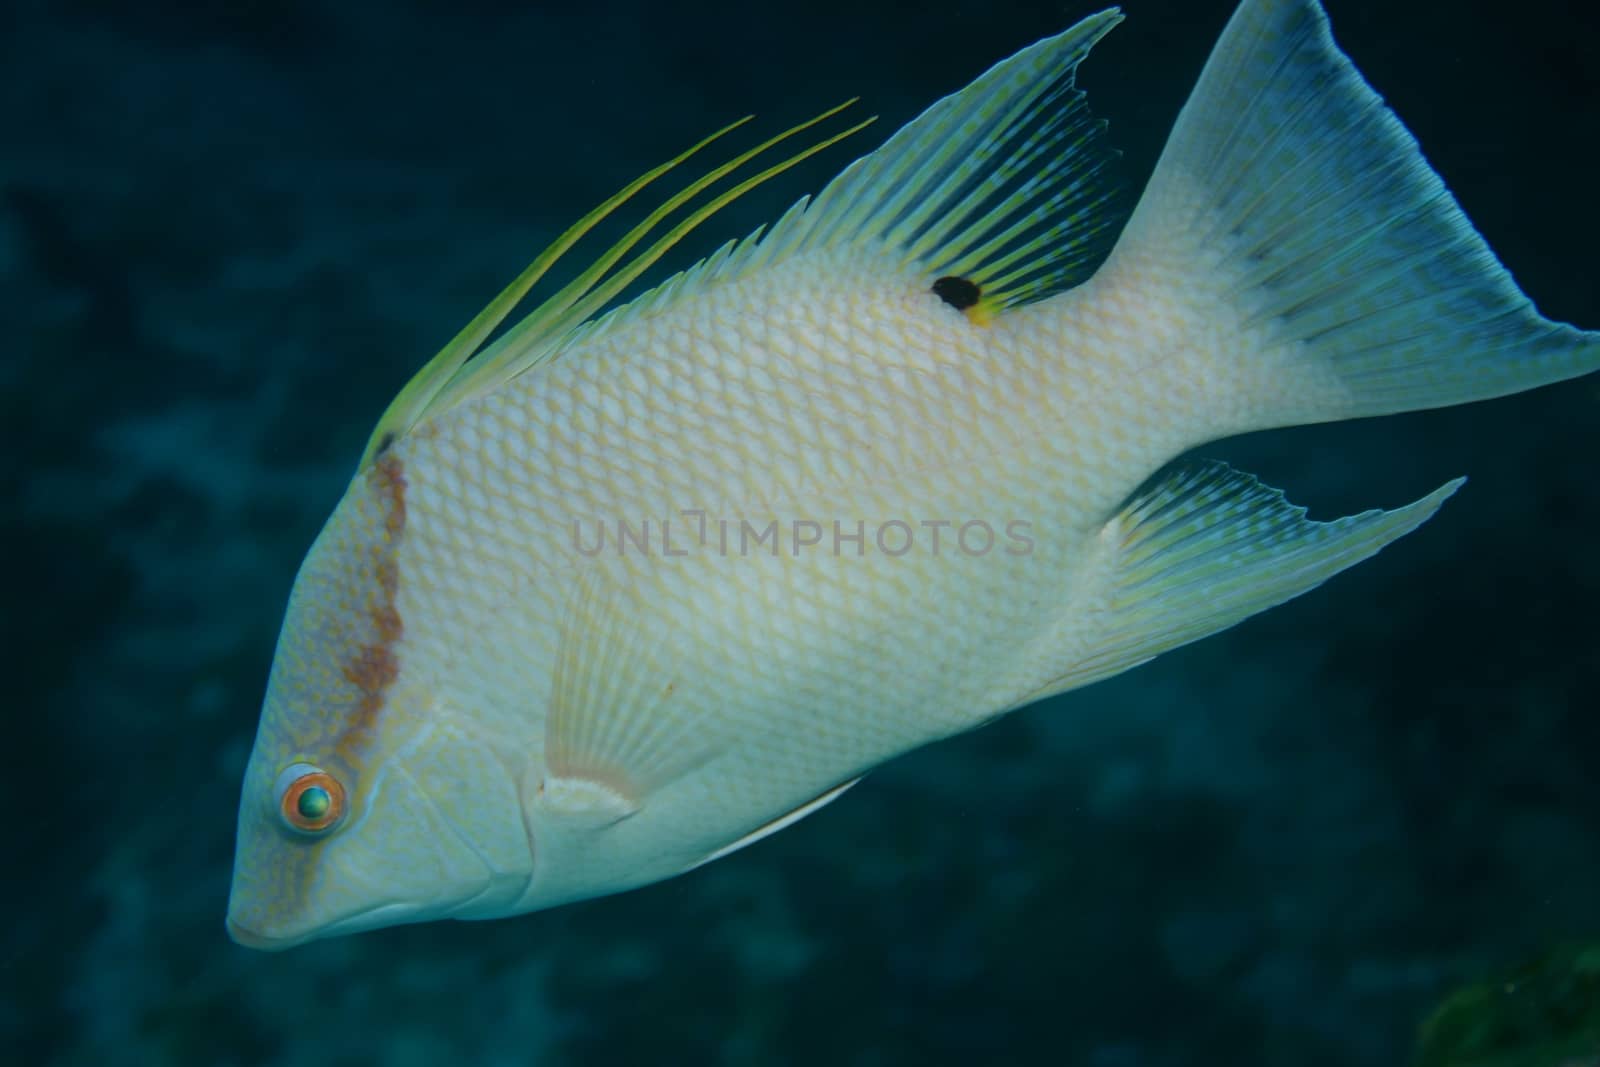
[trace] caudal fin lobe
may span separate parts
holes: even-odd
[[[1333,42],[1326,16],[1316,0],[1244,0],[1226,29],[1180,117],[1147,190],[1107,267],[1110,284],[1142,290],[1141,299],[1170,301],[1237,329],[1235,339],[1202,356],[1232,367],[1216,376],[1230,391],[1216,436],[1275,426],[1439,407],[1510,394],[1600,369],[1600,335],[1542,318],[1467,219],[1410,134]]]

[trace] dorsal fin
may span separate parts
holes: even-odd
[[[771,228],[728,246],[593,326],[598,329],[651,312],[701,286],[744,275],[800,254],[873,245],[881,268],[921,274],[930,288],[980,324],[1005,309],[1038,300],[1082,282],[1097,268],[1126,215],[1108,166],[1118,155],[1104,144],[1104,123],[1093,119],[1074,83],[1078,64],[1124,16],[1112,7],[997,64],[965,88],[938,101],[874,151],[852,163],[813,198],[801,198]]]
[[[800,199],[768,230],[724,246],[713,256],[628,305],[630,312],[645,313],[695,286],[748,272],[799,252],[875,242],[906,268],[926,275],[929,285],[977,321],[1080,283],[1094,269],[1122,215],[1112,207],[1118,190],[1105,173],[1115,154],[1104,146],[1104,124],[1092,119],[1075,84],[1076,66],[1123,15],[1112,7],[997,64],[969,86],[937,102],[875,151],[851,164],[813,200]],[[835,115],[854,99],[777,135],[714,169],[665,200],[588,268],[481,352],[477,351],[562,254],[637,192],[743,122],[733,123],[631,183],[569,228],[411,380],[380,419],[363,455],[363,466],[418,424],[555,356],[627,287],[681,239],[738,196],[870,124],[871,119],[815,141],[694,208],[641,252],[629,254],[671,215],[757,155]]]
[[[628,255],[669,217],[725,177],[778,144],[821,123],[856,102],[854,98],[774,136],[719,165],[666,199],[566,286],[533,309],[518,324],[480,352],[480,348],[557,260],[588,232],[646,186],[749,119],[737,120],[633,181],[567,229],[410,380],[387,409],[370,438],[360,464],[364,469],[396,439],[422,422],[533,367],[555,353],[576,328],[606,306],[664,254],[717,211],[752,189],[873,122],[871,117],[843,131],[816,140],[701,203],[638,254]]]
[[[942,99],[832,181],[801,214],[793,213],[773,228],[758,258],[765,260],[818,246],[841,246],[877,238],[901,257],[902,264],[946,285],[947,299],[981,322],[998,311],[1046,297],[1084,281],[1100,261],[1125,213],[1116,209],[1119,190],[1107,171],[1117,154],[1105,146],[1104,123],[1093,119],[1074,81],[1078,64],[1124,16],[1112,7],[997,64],[964,89]]]

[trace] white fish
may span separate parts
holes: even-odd
[[[1600,336],[1540,318],[1468,223],[1409,135],[1338,49],[1314,0],[1245,0],[1220,41],[1111,257],[1093,270],[1096,239],[1113,224],[1102,139],[1073,84],[1077,65],[1122,16],[1112,9],[1023,51],[932,108],[771,226],[628,304],[605,310],[642,269],[733,195],[848,133],[823,138],[721,194],[711,188],[760,152],[754,149],[665,200],[626,238],[497,341],[484,342],[549,265],[590,227],[686,156],[645,176],[574,227],[426,367],[392,405],[294,585],[243,790],[228,928],[240,943],[267,949],[400,922],[506,916],[654,882],[727,854],[830,802],[882,761],[1034,701],[1113,675],[1310,589],[1426,521],[1459,481],[1403,508],[1317,524],[1258,482],[1219,465],[1165,466],[1191,447],[1244,431],[1442,406],[1512,393],[1600,368]],[[653,228],[680,207],[687,215],[654,245]]]

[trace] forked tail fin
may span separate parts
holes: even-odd
[[[1215,377],[1231,391],[1216,436],[1262,428],[1431,408],[1510,394],[1600,369],[1600,336],[1542,318],[1469,222],[1410,134],[1334,44],[1325,15],[1316,0],[1244,0],[1214,51],[1178,122],[1146,192],[1107,266],[1106,283],[1138,294],[1152,307],[1189,309],[1215,330],[1202,357],[1229,367]]]

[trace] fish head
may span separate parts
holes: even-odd
[[[511,764],[448,703],[407,636],[401,587],[407,516],[405,470],[397,459],[381,459],[355,480],[304,561],[291,594],[242,791],[227,926],[234,941],[253,948],[281,949],[319,938],[444,917],[487,918],[509,913],[529,881],[532,859]]]

